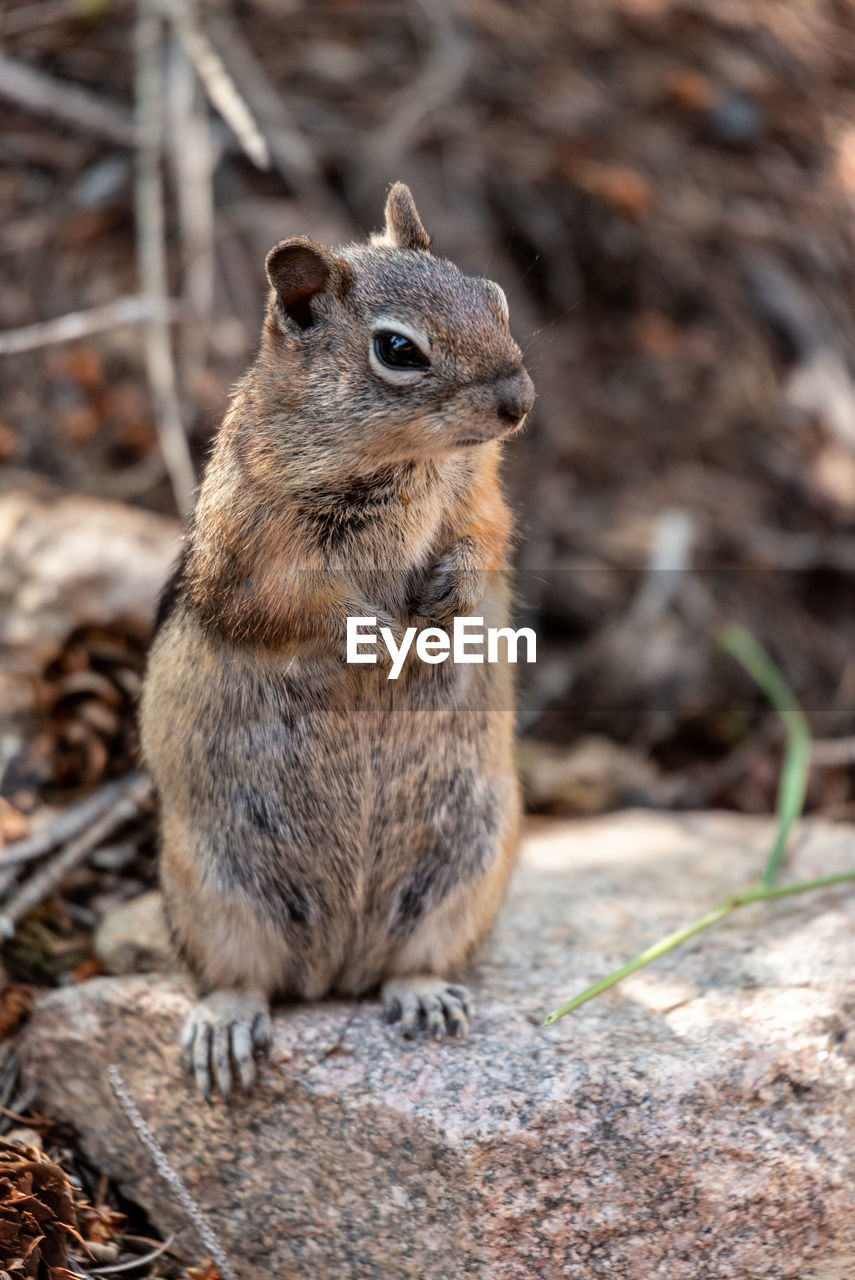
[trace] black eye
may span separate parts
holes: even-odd
[[[430,360],[413,341],[399,333],[384,330],[377,333],[374,338],[374,351],[379,361],[387,367],[395,369],[421,369],[430,367]]]

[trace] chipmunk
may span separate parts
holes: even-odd
[[[460,974],[497,915],[515,857],[519,803],[512,753],[512,680],[507,666],[411,662],[393,683],[381,665],[350,665],[344,660],[347,617],[370,617],[398,636],[414,619],[429,626],[474,613],[501,627],[509,613],[508,557],[512,523],[498,480],[501,440],[520,429],[534,402],[533,387],[510,329],[502,288],[435,256],[408,187],[395,183],[386,199],[385,230],[365,242],[331,250],[301,235],[281,241],[266,256],[269,298],[258,357],[237,388],[213,447],[179,564],[162,597],[140,708],[143,752],[159,794],[162,844],[160,872],[166,912],[179,954],[197,980],[200,995],[181,1036],[197,1083],[208,1099],[216,1086],[227,1099],[237,1081],[248,1091],[271,1037],[270,1000],[380,991],[387,1018],[409,1035],[465,1035],[472,1008]]]

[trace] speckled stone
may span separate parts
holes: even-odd
[[[107,913],[97,928],[94,938],[94,949],[106,972],[114,975],[156,971],[169,972],[175,968],[169,932],[164,913],[161,893],[153,890],[139,895]]]
[[[112,1098],[105,1070],[118,1062],[136,1103],[215,1228],[241,1280],[316,1280],[480,1277],[484,1280],[654,1280],[846,1280],[855,1274],[855,890],[847,887],[749,908],[551,1028],[540,1026],[545,1011],[757,875],[770,837],[770,824],[731,815],[627,813],[594,821],[533,825],[506,909],[473,983],[479,1010],[467,1042],[402,1044],[371,1002],[292,1007],[277,1013],[274,1052],[254,1098],[229,1107],[200,1102],[181,1072],[175,1038],[189,998],[181,983],[162,978],[102,979],[53,994],[41,1003],[25,1036],[25,1070],[47,1112],[75,1124],[95,1165],[113,1175],[164,1231],[176,1230],[198,1257],[185,1217]],[[855,867],[855,828],[806,822],[796,839],[789,875],[805,878]]]

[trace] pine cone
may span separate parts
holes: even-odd
[[[0,1280],[7,1276],[12,1280],[74,1280],[80,1274],[69,1269],[68,1247],[71,1240],[81,1244],[73,1188],[65,1171],[40,1150],[0,1138]]]

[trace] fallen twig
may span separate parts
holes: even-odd
[[[132,1258],[122,1263],[114,1264],[91,1269],[90,1274],[94,1276],[101,1276],[112,1275],[135,1269],[151,1262],[169,1251],[175,1237],[173,1236],[146,1254]]]
[[[11,863],[17,865],[36,860],[79,834],[104,814],[109,812],[120,799],[133,790],[144,775],[136,772],[107,783],[92,795],[67,807],[35,834],[0,849],[0,867]]]
[[[158,1172],[173,1192],[193,1225],[201,1242],[218,1268],[224,1280],[239,1280],[226,1253],[203,1211],[192,1196],[184,1181],[173,1167],[132,1098],[118,1067],[114,1064],[108,1067],[108,1078],[115,1097],[141,1143],[149,1153]]]
[[[108,103],[75,85],[60,81],[0,53],[0,95],[25,110],[98,135],[117,145],[134,147],[137,141],[137,133],[133,122],[119,103]]]
[[[14,330],[0,331],[0,355],[10,355],[51,345],[74,341],[124,326],[146,324],[156,317],[164,322],[174,321],[179,314],[179,304],[169,299],[155,306],[151,299],[138,296],[129,296],[103,306],[75,312],[47,321],[22,327]]]
[[[136,185],[136,211],[138,258],[141,287],[154,315],[159,314],[167,298],[167,281],[161,164],[163,88],[161,66],[162,21],[151,0],[142,0],[136,24],[136,96],[139,143]],[[161,448],[179,511],[186,517],[192,509],[195,474],[183,424],[168,326],[162,319],[153,318],[146,326],[146,363],[155,410]]]
[[[68,874],[84,861],[97,845],[125,823],[137,815],[151,793],[151,783],[145,775],[134,774],[129,782],[111,806],[84,831],[69,843],[44,866],[38,869],[10,900],[0,918],[0,937],[13,937],[18,921],[59,887]]]

